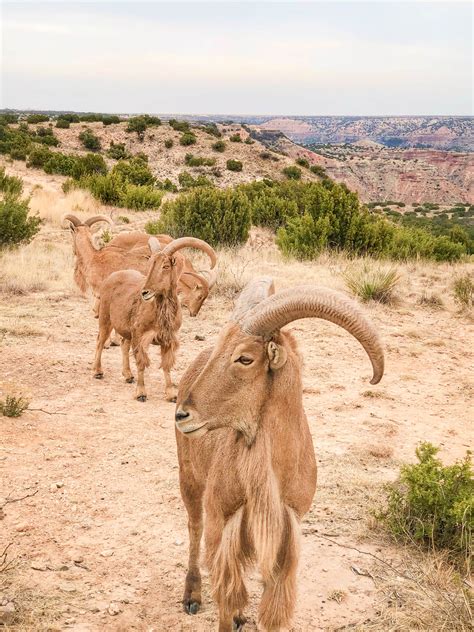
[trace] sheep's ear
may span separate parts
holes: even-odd
[[[273,370],[277,370],[283,367],[287,360],[287,353],[283,346],[279,345],[272,341],[270,341],[267,348],[267,353],[269,358],[270,364],[270,368]]]
[[[161,249],[160,243],[156,237],[150,237],[148,241],[149,248],[152,253],[156,253],[160,251]]]

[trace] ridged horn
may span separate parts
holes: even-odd
[[[212,247],[204,241],[200,239],[192,237],[183,237],[174,240],[164,248],[163,252],[168,255],[172,255],[177,251],[183,248],[189,247],[199,249],[205,252],[211,258],[211,268],[215,267],[217,259],[216,254]]]
[[[218,273],[218,269],[216,266],[214,269],[210,270],[200,270],[198,274],[206,280],[210,289],[214,286],[217,280]]]
[[[342,327],[358,340],[365,350],[371,361],[373,369],[371,384],[376,384],[381,380],[384,370],[384,356],[382,346],[378,335],[374,327],[368,320],[356,304],[339,292],[309,285],[310,286],[300,286],[280,292],[268,298],[258,305],[243,319],[241,327],[244,332],[250,335],[259,335],[267,337],[292,321],[303,318],[314,317],[323,319],[334,323]]]
[[[95,223],[98,222],[106,222],[113,226],[115,224],[114,223],[110,217],[103,215],[96,215],[85,220],[84,224],[90,227]]]
[[[71,223],[75,227],[83,225],[80,219],[76,216],[72,214],[64,214],[61,218],[61,225],[64,229],[69,227],[64,223],[67,221]]]
[[[205,276],[200,273],[198,273],[191,271],[185,271],[180,275],[180,280],[182,280],[186,285],[186,278],[183,279],[183,277],[191,277],[195,279],[204,286],[204,287],[207,291],[208,292],[210,288],[207,280]]]
[[[148,243],[149,248],[152,253],[156,253],[161,251],[161,247],[160,243],[156,237],[153,236],[149,238]]]
[[[252,279],[243,289],[237,299],[231,316],[231,320],[238,322],[250,311],[270,296],[274,294],[275,290],[273,278],[268,276]]]

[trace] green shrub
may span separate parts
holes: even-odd
[[[127,216],[121,215],[119,216],[118,217],[118,221],[122,222],[120,223],[128,224],[130,223],[130,219]]]
[[[163,181],[156,180],[155,185],[158,189],[165,190],[163,191],[177,192],[178,189],[176,185],[168,178],[167,178]]]
[[[255,143],[255,141],[249,136],[247,136],[247,137],[244,142],[246,143],[244,144],[251,145]]]
[[[184,132],[180,138],[179,141],[182,146],[187,146],[195,144],[197,140],[195,134],[191,132]]]
[[[0,202],[0,247],[11,246],[17,245],[23,243],[27,243],[40,231],[41,219],[36,216],[29,216],[29,200],[21,200],[18,195],[7,194]]]
[[[30,402],[26,398],[7,395],[5,400],[0,400],[0,411],[3,416],[15,418],[20,417],[24,411],[28,408]]]
[[[46,163],[49,159],[51,155],[50,151],[47,147],[41,146],[36,146],[29,154],[27,163],[27,167],[39,168],[43,168]]]
[[[454,299],[461,309],[471,309],[474,304],[474,283],[470,275],[466,273],[455,280],[453,284],[453,289]]]
[[[32,124],[40,123],[49,121],[49,116],[44,114],[30,114],[32,115],[28,115],[26,119],[27,123]]]
[[[282,170],[282,172],[288,179],[295,180],[300,180],[302,174],[301,169],[300,169],[296,166],[288,166]]]
[[[326,172],[322,166],[318,165],[311,165],[310,167],[310,171],[314,174],[318,176],[323,178],[327,178],[327,176]]]
[[[0,191],[6,195],[17,196],[21,195],[23,188],[23,183],[21,178],[14,176],[10,176],[6,175],[4,167],[0,167]]]
[[[143,141],[146,129],[147,129],[147,124],[145,118],[142,116],[136,116],[138,117],[133,117],[129,119],[126,131],[131,133],[132,132],[136,132],[139,140]]]
[[[250,224],[250,204],[246,195],[241,191],[230,189],[197,188],[191,192],[179,196],[175,199],[164,203],[161,213],[161,219],[159,225],[159,232],[169,233],[175,237],[190,235],[203,239],[213,246],[224,245],[233,246],[247,241]]]
[[[79,139],[84,147],[84,148],[89,150],[93,152],[99,152],[101,148],[101,144],[100,140],[97,136],[93,131],[89,129],[84,129],[79,135]]]
[[[293,256],[298,259],[303,260],[310,260],[316,258],[328,245],[329,221],[327,217],[321,217],[315,221],[311,214],[305,212],[302,216],[290,218],[284,228],[280,228],[277,233],[277,245],[285,256]]]
[[[164,143],[165,147],[168,149],[172,148],[173,146],[173,140],[171,139],[166,139]]]
[[[120,175],[126,182],[136,185],[153,185],[155,181],[154,177],[146,162],[144,162],[142,158],[135,156],[129,160],[121,160],[112,168],[112,173]]]
[[[69,121],[65,119],[59,118],[56,123],[56,128],[65,129],[69,129],[70,127],[70,121]]]
[[[304,158],[298,158],[296,161],[297,165],[309,169],[310,165],[308,160]]]
[[[232,135],[231,135],[229,139],[231,142],[235,142],[239,143],[242,142],[242,137],[241,139],[240,133],[236,133]]]
[[[425,441],[416,448],[418,463],[403,465],[400,471],[399,479],[394,483],[387,486],[386,506],[375,515],[396,539],[425,545],[431,549],[446,549],[451,553],[470,557],[474,519],[474,482],[470,452],[461,460],[450,466],[444,466],[436,456],[440,449]]]
[[[80,118],[79,115],[71,113],[62,113],[58,118],[62,120],[68,121],[70,123],[76,123],[80,122]]]
[[[212,149],[217,152],[222,153],[224,152],[226,147],[226,143],[224,141],[220,140],[221,141],[216,141],[216,142],[212,144]]]
[[[107,156],[113,159],[118,160],[125,160],[130,158],[130,155],[126,148],[124,143],[116,143],[112,140],[109,147],[107,151]]]
[[[217,138],[220,138],[222,135],[217,126],[215,123],[210,123],[197,128],[204,132]]]
[[[120,123],[120,118],[116,115],[104,115],[102,118],[102,122],[104,126],[107,126],[112,124],[116,124]]]
[[[40,143],[49,146],[59,146],[59,140],[56,136],[55,138],[52,128],[48,127],[49,128],[38,127],[36,131],[36,136],[33,140],[38,143]]]
[[[213,166],[216,164],[216,160],[213,158],[208,158],[196,156],[188,152],[185,157],[185,164],[190,167],[209,166]]]
[[[169,121],[169,125],[176,131],[183,132],[187,132],[190,130],[190,126],[188,122],[186,121],[179,121],[175,119],[170,119]]]
[[[127,184],[119,201],[119,206],[136,210],[143,210],[150,209],[155,210],[159,208],[161,204],[164,192],[157,189],[151,186],[139,186],[131,184]]]
[[[0,114],[0,125],[4,125],[13,124],[17,123],[18,121],[19,116],[16,114],[4,112],[4,113]]]
[[[203,175],[198,175],[197,178],[193,178],[193,177],[189,172],[183,171],[178,175],[178,179],[179,183],[183,190],[187,190],[198,187],[212,187],[213,183],[207,178]]]
[[[389,304],[394,301],[394,293],[396,288],[400,281],[400,276],[396,268],[388,269],[366,265],[361,269],[354,267],[347,269],[342,275],[348,289],[356,296],[364,302],[373,301]]]
[[[243,165],[241,161],[232,159],[228,159],[226,163],[226,166],[228,170],[236,172],[241,172],[243,168]]]

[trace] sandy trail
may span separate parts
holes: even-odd
[[[196,617],[188,617],[180,605],[187,560],[186,514],[180,498],[173,421],[174,405],[163,401],[163,380],[158,365],[158,350],[152,349],[153,365],[148,372],[149,398],[145,404],[133,400],[133,386],[124,383],[120,373],[120,350],[113,347],[104,353],[105,380],[93,380],[91,373],[97,323],[91,316],[89,302],[73,292],[45,292],[2,299],[0,329],[3,335],[0,384],[3,391],[20,390],[30,396],[32,409],[16,420],[0,416],[0,497],[37,492],[30,498],[7,505],[1,522],[0,546],[12,541],[11,554],[18,558],[13,584],[5,588],[6,595],[16,591],[30,595],[30,608],[35,608],[21,630],[209,631],[215,630],[216,612],[204,573],[203,609]],[[318,459],[319,483],[312,509],[303,522],[302,553],[299,574],[299,597],[293,631],[330,630],[377,620],[380,596],[372,578],[356,574],[351,567],[368,570],[374,560],[344,545],[373,553],[390,562],[397,559],[398,550],[367,528],[367,517],[382,483],[395,478],[400,460],[413,460],[415,444],[424,439],[442,446],[442,457],[451,462],[473,442],[467,400],[473,389],[467,378],[472,361],[472,324],[452,310],[433,311],[415,306],[414,294],[429,281],[422,276],[408,280],[408,290],[400,307],[370,306],[368,313],[380,329],[387,351],[387,371],[380,386],[370,387],[370,365],[362,349],[343,331],[329,324],[308,320],[292,324],[305,359],[304,399]],[[232,305],[222,297],[211,297],[196,320],[185,315],[178,362],[174,375],[178,379],[194,355],[214,341]],[[273,273],[278,288],[293,282],[284,264],[255,264],[255,273]],[[256,572],[250,578],[249,631],[256,631],[256,606],[260,589]],[[299,266],[292,274],[304,281],[329,277],[322,265]],[[203,342],[195,340],[196,333],[205,337]]]

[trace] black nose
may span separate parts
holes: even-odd
[[[190,416],[189,412],[186,412],[182,410],[177,410],[175,414],[175,419],[177,422],[182,421],[186,419]]]

